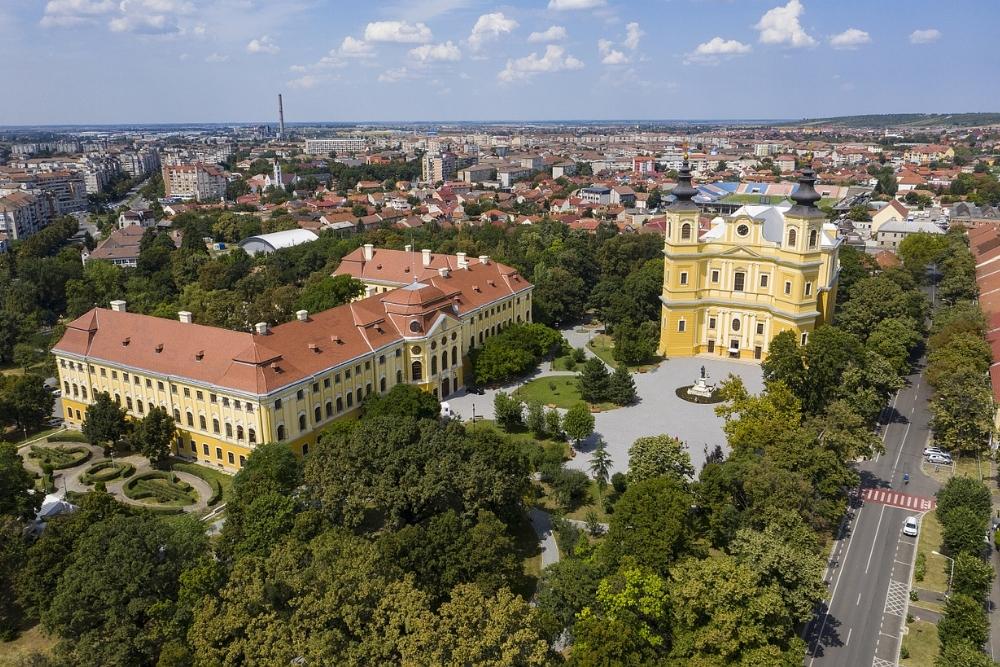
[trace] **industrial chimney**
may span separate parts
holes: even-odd
[[[279,119],[279,137],[283,139],[285,138],[285,128],[283,111],[283,107],[282,94],[278,93]]]

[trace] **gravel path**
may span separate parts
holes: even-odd
[[[558,546],[554,536],[551,516],[546,512],[540,509],[533,507],[528,510],[530,521],[538,537],[541,550],[541,568],[544,570],[547,566],[559,562],[560,558]]]

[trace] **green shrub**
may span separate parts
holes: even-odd
[[[82,433],[74,430],[68,430],[49,436],[45,440],[50,444],[64,442],[82,443],[86,444],[89,442]]]
[[[123,490],[126,496],[134,500],[142,500],[150,498],[161,504],[173,503],[181,505],[190,505],[197,501],[191,494],[192,486],[177,478],[176,474],[170,472],[152,471],[134,477],[124,485]],[[163,480],[164,484],[157,483],[158,480]]]
[[[38,459],[43,471],[47,464],[53,470],[60,470],[75,467],[89,460],[92,454],[89,449],[81,447],[71,447],[49,446],[31,445],[29,452],[29,458]]]
[[[922,582],[926,573],[926,557],[924,552],[920,552],[917,557],[914,568],[914,579],[918,582]]]
[[[183,463],[176,463],[171,466],[173,470],[181,471],[195,476],[209,484],[212,490],[212,494],[207,501],[207,506],[214,506],[222,499],[223,493],[223,488],[221,482],[213,475],[208,472],[201,466],[197,464]]]
[[[90,466],[80,478],[82,483],[87,484],[91,484],[99,482],[104,483],[120,478],[123,479],[130,477],[135,471],[134,466],[127,462],[123,462],[101,461]]]

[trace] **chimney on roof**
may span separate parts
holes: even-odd
[[[365,287],[365,297],[370,297],[375,295],[376,293],[377,288],[374,286],[369,285]]]
[[[409,252],[408,253],[412,251],[412,245],[410,244],[406,244],[404,247],[405,252]]]
[[[374,253],[374,248],[373,244],[368,243],[363,245],[363,255],[365,261],[372,261]]]
[[[178,311],[178,315],[179,321],[183,323],[190,324],[193,322],[193,316],[191,312],[187,311]]]
[[[304,322],[309,320],[309,310],[297,310],[296,315],[297,319]]]
[[[489,264],[489,259],[490,259],[488,255],[482,255],[478,257],[481,264],[485,265]]]
[[[468,268],[468,261],[466,253],[461,252],[456,253],[457,261],[457,266],[460,268]]]
[[[431,253],[430,249],[422,249],[422,259],[423,267],[426,268],[430,267],[431,261]]]
[[[447,267],[440,267],[438,270],[439,275],[443,278],[448,278],[450,273],[450,269]]]
[[[255,324],[255,330],[258,335],[268,335],[270,332],[270,328],[267,322],[260,322]]]
[[[127,312],[127,306],[126,301],[122,300],[112,300],[110,303],[111,310],[117,312]]]

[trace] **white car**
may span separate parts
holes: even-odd
[[[949,456],[950,454],[946,451],[938,447],[934,446],[928,446],[923,451],[923,455],[928,456],[932,454],[939,454]]]
[[[933,453],[926,456],[927,463],[937,464],[952,465],[952,459],[949,455],[937,453]]]
[[[911,516],[906,519],[903,526],[902,533],[907,536],[914,537],[918,536],[918,525],[917,518]]]

